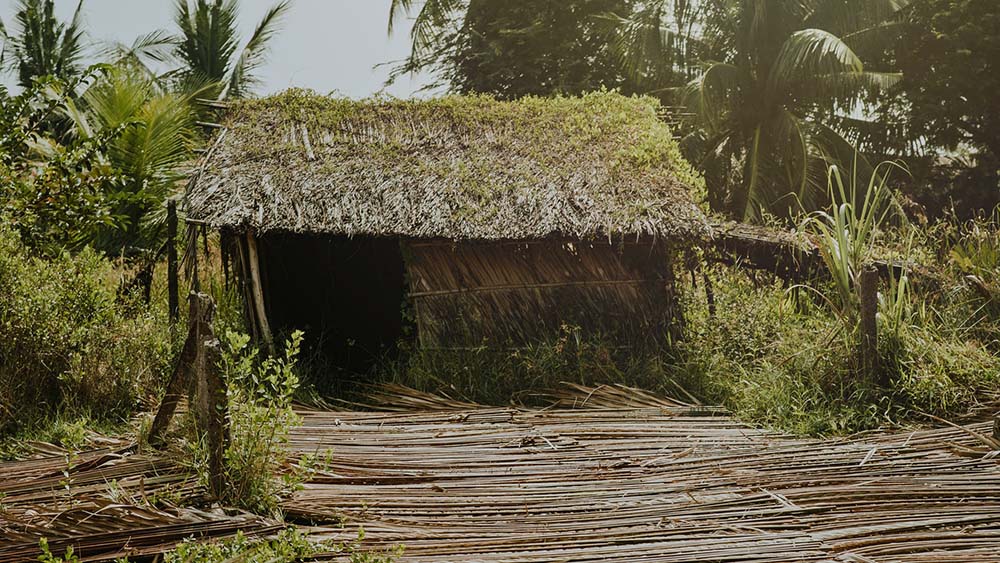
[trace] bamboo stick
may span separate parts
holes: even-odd
[[[260,265],[256,238],[252,231],[248,231],[246,235],[248,254],[248,259],[251,277],[251,294],[255,310],[260,333],[269,352],[274,355],[275,351],[273,339],[267,316],[263,291],[261,282]]]

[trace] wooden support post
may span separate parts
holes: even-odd
[[[259,257],[256,239],[252,232],[248,232],[246,236],[248,252],[248,258],[251,277],[251,295],[260,334],[271,356],[275,354],[273,339],[267,318],[266,310],[261,281]]]
[[[1000,441],[1000,413],[994,416],[993,433],[993,438],[998,441]]]
[[[709,315],[710,318],[715,319],[717,312],[713,283],[707,271],[703,270],[703,278]]]
[[[877,294],[879,275],[877,268],[873,265],[869,264],[862,269],[859,282],[860,304],[860,331],[859,364],[865,376],[873,380],[880,385],[884,385],[888,382],[883,381],[879,364],[877,321]]]
[[[176,200],[172,199],[167,202],[167,258],[168,280],[168,308],[171,327],[179,321],[179,290],[177,244],[177,205]]]

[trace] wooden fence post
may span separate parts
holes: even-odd
[[[179,291],[178,268],[178,259],[176,243],[178,222],[177,217],[177,205],[176,200],[172,199],[167,202],[167,259],[168,281],[168,307],[171,326],[175,325],[179,319]]]
[[[877,292],[879,277],[878,269],[873,265],[868,263],[862,270],[859,281],[860,299],[860,331],[859,364],[865,377],[872,379],[880,385],[884,385],[879,364],[877,321]]]
[[[194,366],[194,390],[192,396],[192,402],[199,431],[207,440],[209,459],[209,483],[211,491],[216,498],[223,498],[226,488],[224,455],[228,440],[226,385],[218,366],[221,358],[221,345],[213,334],[208,334],[201,343],[200,352]]]
[[[702,273],[705,290],[709,316],[712,320],[716,317],[717,311],[713,284],[712,280],[707,271],[703,269]]]

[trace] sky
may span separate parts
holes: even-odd
[[[257,93],[266,94],[281,91],[294,86],[356,98],[366,97],[382,91],[391,66],[372,68],[382,63],[398,61],[409,53],[409,19],[398,23],[391,38],[386,31],[390,0],[293,0],[292,7],[272,45],[268,63],[257,74],[263,81]],[[83,0],[84,22],[95,51],[108,41],[130,43],[138,36],[156,29],[174,30],[172,23],[174,0]],[[243,36],[248,37],[264,13],[278,0],[240,0]],[[431,80],[426,76],[403,76],[383,92],[398,97],[411,97]],[[78,0],[55,0],[57,15],[65,21],[72,16]],[[0,17],[9,28],[18,0],[0,0]],[[16,82],[11,75],[3,75],[3,82],[10,87]]]

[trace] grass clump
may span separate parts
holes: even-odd
[[[134,301],[131,296],[118,294],[117,289],[121,274],[114,264],[87,247],[75,255],[64,253],[48,257],[35,256],[9,228],[0,226],[0,343],[0,436],[29,431],[54,413],[61,412],[64,417],[79,413],[96,423],[125,420],[156,392],[169,368],[171,339],[164,311],[157,307],[147,307]]]
[[[290,527],[269,538],[248,538],[239,531],[234,538],[222,541],[210,542],[189,541],[179,545],[176,550],[165,555],[163,563],[217,563],[223,561],[238,561],[244,563],[291,563],[308,560],[323,554],[332,554],[341,556],[336,560],[343,560],[352,563],[394,563],[402,554],[402,547],[384,551],[365,550],[362,544],[364,537],[364,530],[359,530],[357,541],[343,543],[319,542],[313,541],[306,532]]]
[[[383,364],[374,371],[374,378],[377,382],[399,384],[421,390],[439,393],[477,403],[499,405],[513,402],[531,405],[544,403],[542,393],[561,386],[565,382],[593,385],[619,383],[656,390],[663,388],[666,383],[663,377],[661,352],[616,348],[598,336],[585,336],[579,327],[564,325],[552,339],[513,349],[485,346],[463,350],[428,350],[405,348],[400,360]]]

